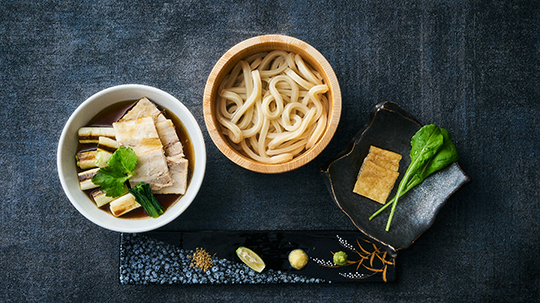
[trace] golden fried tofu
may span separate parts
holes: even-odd
[[[396,153],[371,146],[370,151],[364,160],[356,181],[353,191],[356,193],[383,204],[385,204],[388,197],[399,175],[397,171],[399,167],[399,162],[402,156]]]
[[[402,158],[403,157],[399,154],[386,150],[374,146],[370,146],[370,149],[366,159],[371,161],[378,165],[393,171],[397,171],[399,167],[399,163]]]

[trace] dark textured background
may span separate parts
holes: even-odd
[[[504,301],[527,302],[538,297],[540,289],[539,232],[540,215],[538,169],[540,165],[539,86],[540,10],[537,1],[259,1],[188,1],[1,1],[0,38],[0,180],[2,195],[0,217],[0,301],[110,301],[123,302],[156,300],[161,302],[234,301],[338,301],[351,302]],[[56,170],[56,148],[62,127],[76,107],[92,94],[111,86],[128,83],[146,84],[165,90],[181,100],[195,115],[205,135],[208,157],[207,173],[199,195],[187,212],[163,229],[187,230],[280,229],[351,229],[355,228],[333,203],[319,173],[319,167],[340,150],[369,119],[369,110],[380,101],[394,100],[424,123],[435,123],[450,130],[461,156],[460,165],[473,181],[452,196],[437,217],[434,226],[411,247],[398,255],[397,282],[389,284],[293,285],[119,286],[119,234],[97,227],[80,215],[63,194]],[[202,116],[202,98],[206,78],[219,57],[234,44],[259,34],[282,33],[303,40],[318,49],[333,66],[341,85],[343,100],[342,120],[334,138],[325,151],[311,163],[295,171],[279,175],[262,175],[241,169],[224,158],[210,140]]]

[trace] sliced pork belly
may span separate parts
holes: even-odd
[[[135,185],[141,182],[145,182],[149,184],[152,190],[157,190],[163,187],[172,185],[173,181],[169,172],[166,159],[163,151],[163,147],[160,140],[152,118],[150,117],[144,117],[139,119],[112,123],[116,133],[116,139],[119,145],[131,147],[137,156],[137,165],[134,171],[136,175],[130,178],[130,184]]]
[[[168,119],[167,120],[156,123],[156,127],[159,137],[164,148],[165,154],[167,156],[175,156],[179,155],[184,156],[182,143],[180,141],[176,132],[176,130],[172,120]]]
[[[146,117],[134,120],[112,123],[115,130],[118,144],[128,147],[131,147],[135,152],[137,154],[154,149],[161,149],[162,145],[153,121],[151,117]]]
[[[188,160],[181,155],[176,155],[178,156],[167,157],[167,162],[171,176],[173,180],[173,184],[170,186],[164,187],[159,190],[155,191],[155,193],[162,194],[185,194],[187,186],[188,172]]]
[[[120,122],[132,120],[136,120],[143,117],[151,117],[155,123],[166,120],[166,119],[160,110],[156,106],[155,104],[145,97],[143,97],[138,101],[136,105],[125,114],[119,121]]]
[[[188,160],[184,158],[183,146],[178,137],[174,124],[171,119],[166,119],[162,113],[153,102],[144,97],[138,101],[136,105],[121,118],[119,123],[127,123],[124,125],[119,125],[118,130],[124,133],[126,137],[117,140],[123,142],[134,149],[138,157],[138,164],[136,169],[137,175],[130,179],[130,184],[135,185],[141,182],[149,183],[153,192],[160,194],[185,194],[187,186],[188,170]],[[165,162],[158,160],[159,156],[158,153],[152,154],[143,154],[152,147],[157,148],[156,137],[159,141],[159,147],[164,155]],[[169,180],[164,172],[163,162],[165,163],[168,172]],[[149,135],[151,131],[152,127],[156,130],[156,134]],[[156,170],[150,165],[157,165]],[[135,125],[141,128],[137,130]]]
[[[177,135],[173,122],[170,120],[166,120],[156,124],[156,127],[165,151],[167,162],[171,176],[173,180],[173,185],[165,187],[155,193],[168,194],[185,194],[187,186],[188,172],[188,160],[184,158],[183,147]]]
[[[137,165],[134,171],[136,174],[129,179],[131,186],[134,186],[141,182],[147,182],[150,186],[151,190],[158,190],[164,187],[173,185],[173,182],[166,159],[163,153],[162,149],[154,149],[146,152],[137,154]]]

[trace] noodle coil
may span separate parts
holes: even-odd
[[[269,53],[259,53],[240,61],[223,80],[218,91],[216,115],[223,134],[233,142],[234,147],[256,161],[271,164],[287,162],[315,145],[322,136],[326,128],[328,111],[327,86],[318,72],[312,68],[297,54],[281,51],[273,51]]]

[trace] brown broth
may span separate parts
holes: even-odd
[[[194,169],[194,148],[186,129],[178,117],[167,109],[161,107],[156,104],[165,117],[172,120],[181,143],[182,143],[185,156],[188,161],[188,174],[187,187],[189,187]],[[110,126],[121,118],[127,111],[133,107],[138,100],[131,100],[116,103],[105,108],[90,120],[86,126],[92,127],[93,126]],[[180,199],[182,195],[178,194],[156,194],[154,195],[165,211],[174,205]],[[130,219],[136,219],[149,218],[144,209],[140,207],[119,217],[121,218]],[[79,144],[77,151],[96,149],[96,144]],[[97,189],[94,189],[84,191],[92,202],[91,193]],[[107,212],[112,216],[107,204],[99,209]],[[77,166],[77,172],[81,171]]]

